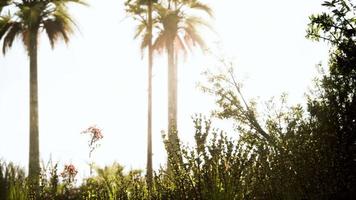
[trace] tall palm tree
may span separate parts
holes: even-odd
[[[211,17],[212,17],[212,11],[210,7],[197,0],[156,0],[152,6],[152,10],[148,11],[149,7],[145,5],[146,0],[127,0],[125,4],[127,5],[126,11],[135,19],[139,21],[134,38],[142,37],[141,44],[141,49],[149,48],[149,60],[152,59],[152,51],[150,54],[150,46],[153,39],[152,49],[160,53],[166,50],[168,59],[168,139],[171,144],[175,144],[178,139],[177,132],[177,64],[178,52],[182,51],[186,53],[194,47],[198,45],[201,49],[205,49],[205,43],[198,31],[198,27],[203,26],[210,28],[209,24],[201,18],[193,14],[196,11],[201,11]],[[149,82],[149,97],[152,92]],[[152,25],[150,22],[149,17],[152,17]],[[149,81],[152,75],[149,74]]]
[[[148,46],[148,118],[147,143],[147,177],[148,189],[149,193],[151,193],[153,180],[153,176],[152,155],[152,76],[153,58],[152,37],[152,0],[148,0],[148,35],[149,39]]]
[[[152,24],[153,26],[152,17],[152,10],[153,2],[158,2],[155,0],[138,0],[136,1],[128,0],[125,2],[126,8],[126,12],[132,16],[132,17],[140,22],[137,28],[137,32],[134,37],[137,38],[143,30],[146,30],[141,44],[141,48],[142,52],[148,46],[148,101],[147,122],[147,170],[146,175],[147,179],[148,191],[151,192],[153,179],[152,153],[152,75],[153,59],[152,36]]]
[[[85,3],[81,0],[1,0],[0,7],[0,40],[3,40],[3,54],[6,54],[7,50],[12,47],[13,42],[17,37],[21,38],[29,56],[30,78],[30,106],[29,157],[29,176],[35,188],[36,186],[37,188],[40,171],[39,152],[39,133],[38,110],[37,55],[38,40],[41,32],[45,30],[52,48],[54,48],[55,43],[60,40],[63,40],[66,44],[69,40],[69,36],[73,33],[73,26],[74,24],[68,12],[67,5],[69,2],[83,4]]]
[[[206,47],[205,43],[201,35],[198,31],[199,27],[206,27],[210,28],[210,25],[202,18],[194,14],[199,11],[210,17],[213,17],[212,9],[207,5],[197,0],[162,0],[160,4],[157,4],[155,8],[157,12],[156,25],[158,33],[154,41],[153,48],[160,53],[166,50],[168,61],[168,141],[173,147],[177,147],[178,138],[177,131],[177,59],[181,50],[185,54],[194,47],[197,46],[204,50]]]

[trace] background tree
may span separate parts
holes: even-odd
[[[138,0],[136,1],[128,0],[125,2],[126,8],[126,12],[130,14],[134,19],[140,21],[136,31],[135,39],[144,31],[143,39],[141,43],[141,48],[142,52],[148,46],[148,99],[147,122],[147,167],[146,165],[147,171],[147,183],[149,191],[151,191],[152,185],[153,170],[152,161],[152,77],[153,59],[152,36],[152,29],[153,25],[152,16],[152,12],[153,2],[158,2],[151,0]],[[147,11],[145,14],[145,8],[147,5]]]
[[[329,64],[329,72],[324,74],[317,82],[317,88],[315,91],[315,98],[309,98],[309,102],[308,109],[311,115],[311,119],[314,123],[314,127],[319,146],[324,156],[322,160],[325,166],[322,176],[327,178],[325,180],[326,188],[330,188],[333,186],[332,190],[327,190],[326,194],[331,198],[337,198],[350,199],[356,196],[356,175],[355,171],[356,167],[356,13],[356,6],[349,0],[334,0],[330,1],[326,1],[322,4],[328,11],[320,14],[311,16],[307,37],[313,40],[323,40],[328,42],[331,46]]]
[[[356,31],[355,6],[349,1],[328,1],[323,4],[329,11],[318,15],[310,16],[311,21],[308,30],[308,38],[316,40],[322,39],[328,41],[331,46],[329,65],[329,72],[322,75],[316,82],[314,91],[308,95],[307,111],[300,106],[294,106],[287,109],[272,109],[273,112],[258,114],[255,102],[247,102],[241,93],[241,86],[229,68],[225,73],[208,75],[209,86],[202,89],[217,97],[216,101],[218,108],[215,112],[216,116],[223,119],[234,119],[236,128],[243,142],[252,149],[251,154],[255,156],[253,165],[245,172],[247,176],[244,177],[248,198],[295,199],[352,199],[355,195],[356,139],[356,102],[356,71]]]
[[[152,29],[153,25],[152,18],[152,0],[148,0],[148,35],[149,39],[148,46],[148,86],[149,90],[148,95],[148,122],[147,127],[148,125],[147,136],[147,167],[147,177],[148,191],[151,192],[152,190],[153,175],[152,156],[152,76],[153,58],[152,37]]]
[[[17,37],[21,38],[29,56],[30,78],[30,116],[29,172],[29,176],[35,188],[38,187],[38,181],[40,172],[39,153],[39,134],[38,111],[38,86],[37,63],[38,39],[39,35],[42,31],[46,32],[53,49],[55,42],[62,40],[67,43],[70,35],[73,31],[73,22],[67,10],[67,3],[71,2],[83,4],[82,0],[2,0],[0,9],[1,13],[0,22],[0,39],[3,40],[3,53],[5,54],[7,49],[11,48],[14,41]]]
[[[198,30],[198,29],[205,26],[210,28],[209,24],[200,17],[194,15],[195,11],[200,11],[211,17],[213,15],[212,10],[209,6],[197,0],[162,0],[155,8],[157,12],[156,22],[157,26],[157,37],[154,39],[153,48],[160,53],[164,51],[167,51],[168,67],[168,135],[170,142],[174,143],[178,139],[177,132],[177,84],[178,80],[177,75],[177,60],[180,51],[186,53],[195,46],[199,46],[204,51],[206,47],[204,40]]]
[[[206,45],[198,31],[199,26],[210,27],[208,23],[201,18],[189,13],[193,11],[202,11],[212,17],[212,11],[210,7],[196,0],[161,0],[154,3],[151,12],[146,11],[149,7],[145,6],[145,1],[139,0],[135,1],[129,0],[126,3],[126,10],[135,20],[140,21],[136,29],[135,38],[141,37],[141,49],[151,46],[152,38],[148,36],[152,35],[154,41],[153,44],[153,50],[161,53],[165,51],[167,52],[168,64],[168,134],[169,140],[172,144],[178,142],[177,129],[177,60],[179,51],[188,52],[188,50],[197,45],[204,50]],[[152,22],[152,31],[149,28],[147,13],[151,13],[153,17]]]

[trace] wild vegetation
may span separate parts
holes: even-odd
[[[269,101],[266,105],[266,111],[260,112],[257,103],[246,99],[240,81],[235,76],[233,64],[224,60],[220,62],[221,71],[217,73],[210,70],[205,73],[207,82],[201,85],[201,91],[214,97],[216,106],[211,117],[196,115],[192,118],[195,128],[193,145],[187,146],[181,143],[175,129],[162,137],[168,156],[168,167],[153,172],[149,163],[146,176],[142,170],[125,171],[122,165],[116,163],[102,168],[94,167],[95,172],[89,177],[77,183],[77,168],[70,163],[60,170],[58,164],[52,163],[38,167],[37,188],[32,187],[33,182],[31,162],[35,162],[39,166],[38,159],[30,162],[30,172],[27,176],[23,169],[11,163],[0,161],[0,199],[117,199],[344,199],[354,199],[356,195],[356,8],[350,0],[329,0],[322,5],[329,11],[310,16],[310,23],[307,29],[307,39],[327,41],[330,45],[330,58],[327,71],[322,69],[306,99],[306,106],[298,105],[289,106],[285,94],[279,99]],[[211,8],[195,0],[183,0],[161,1],[157,0],[144,5],[145,1],[126,1],[128,12],[140,20],[136,37],[143,35],[142,48],[149,47],[150,51],[165,49],[168,54],[173,52],[174,47],[185,47],[179,46],[178,21],[190,18],[179,14],[184,7],[198,9],[211,14]],[[13,34],[24,33],[28,24],[15,24],[20,22],[10,23],[6,15],[1,12],[0,29],[0,37],[4,42],[4,47],[11,47]],[[193,24],[206,25],[200,18],[192,17],[193,22],[182,21],[185,33],[191,38],[185,36],[185,43],[203,45],[203,40],[195,32]],[[215,119],[233,120],[235,129],[229,134],[213,127]],[[91,145],[103,137],[98,128],[88,128],[85,133],[90,133],[92,138],[89,142],[90,154],[93,150]],[[44,1],[26,1],[20,2],[2,1],[1,7],[14,3],[38,3],[41,7]],[[59,37],[67,38],[66,31],[54,34],[51,41]],[[170,68],[176,67],[175,56],[169,56],[172,60],[168,63]],[[156,37],[151,32],[156,26],[161,28]],[[67,1],[54,1],[47,1],[57,5]],[[152,17],[145,18],[148,10],[152,12]],[[174,21],[175,28],[170,26],[168,19]],[[47,19],[56,21],[56,15]],[[23,9],[20,13],[25,12],[27,7],[19,6]],[[152,36],[157,39],[151,44]],[[231,134],[238,136],[230,139]],[[152,153],[148,153],[149,159]],[[173,78],[168,81],[177,80]]]

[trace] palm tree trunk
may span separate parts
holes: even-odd
[[[177,125],[177,75],[176,71],[177,72],[174,60],[174,58],[175,60],[173,43],[169,43],[168,45],[167,43],[168,61],[168,132],[169,138],[174,139],[174,135],[176,135]]]
[[[175,63],[175,54],[174,49],[173,42],[167,42],[168,66],[168,135],[169,149],[167,149],[168,157],[167,166],[167,170],[170,171],[172,167],[172,164],[178,164],[180,159],[179,152],[179,141],[177,129],[177,67]],[[170,159],[174,159],[174,163],[172,163]]]
[[[148,0],[148,30],[149,34],[148,55],[148,105],[147,120],[148,118],[147,125],[147,176],[147,182],[149,194],[149,198],[152,190],[153,169],[152,164],[152,67],[153,63],[152,46],[152,0]]]
[[[29,42],[29,48],[30,70],[30,128],[29,152],[29,176],[31,184],[35,190],[37,190],[39,182],[40,169],[39,154],[39,135],[38,112],[38,98],[37,63],[37,30],[33,31],[30,31]]]

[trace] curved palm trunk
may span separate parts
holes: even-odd
[[[29,45],[30,72],[30,129],[29,152],[29,176],[31,184],[35,190],[37,190],[39,182],[40,169],[39,154],[39,136],[38,113],[38,98],[37,65],[37,30],[30,32]]]
[[[147,176],[147,180],[148,190],[151,195],[152,187],[153,172],[152,161],[152,67],[153,63],[152,46],[152,0],[148,0],[148,30],[149,34],[148,55],[148,110],[147,114],[148,119],[147,123]]]

